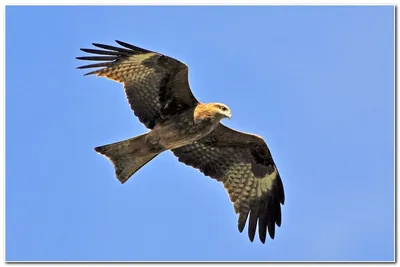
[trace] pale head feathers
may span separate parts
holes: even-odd
[[[224,104],[220,103],[208,103],[206,104],[200,104],[196,107],[194,115],[196,120],[211,119],[219,121],[225,118],[229,118],[229,120],[232,116],[231,112],[228,106]]]

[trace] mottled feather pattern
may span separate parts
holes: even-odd
[[[76,57],[81,60],[107,61],[105,62],[77,67],[82,69],[89,68],[104,67],[86,74],[87,75],[94,74],[98,76],[103,76],[113,80],[124,84],[125,92],[129,103],[134,113],[146,127],[152,129],[156,123],[163,120],[167,117],[187,109],[195,106],[198,102],[193,95],[189,87],[187,71],[188,72],[187,66],[178,60],[147,50],[119,41],[116,42],[125,48],[99,44],[93,44],[94,46],[107,50],[89,49],[81,49],[83,52],[108,56],[98,56]]]
[[[247,222],[249,239],[253,241],[258,227],[259,237],[262,243],[266,242],[267,231],[272,240],[275,236],[275,225],[281,226],[281,207],[285,200],[283,185],[277,168],[267,145],[262,137],[234,130],[220,123],[221,117],[232,117],[229,108],[224,105],[216,103],[203,104],[198,102],[190,89],[188,78],[188,67],[183,63],[171,57],[122,42],[116,41],[121,47],[93,43],[98,49],[80,49],[94,56],[76,57],[80,60],[87,60],[99,62],[79,67],[81,69],[98,68],[84,75],[95,74],[123,83],[127,99],[133,112],[145,126],[152,130],[142,136],[103,146],[97,147],[96,151],[108,157],[114,165],[117,178],[123,183],[150,160],[163,151],[171,149],[180,162],[198,169],[205,175],[222,182],[228,193],[238,217],[238,228],[241,233]]]
[[[218,149],[212,146],[208,146],[200,142],[195,142],[192,144],[188,145],[172,150],[175,156],[177,156],[179,161],[198,169],[204,174],[220,181],[222,181],[224,175],[228,167],[233,164],[235,159],[233,154],[234,149],[230,148],[224,149]]]
[[[239,214],[238,225],[239,232],[243,231],[249,215],[248,226],[248,234],[251,241],[253,242],[258,221],[259,234],[260,240],[264,243],[266,239],[267,229],[272,240],[275,234],[275,224],[280,226],[281,222],[281,206],[284,202],[284,197],[283,186],[277,169],[269,153],[268,149],[262,140],[257,141],[258,137],[242,134],[242,140],[236,136],[235,131],[229,131],[227,127],[222,125],[207,137],[192,144],[188,145],[172,150],[175,156],[177,156],[179,161],[198,169],[204,174],[222,182],[229,194],[230,198],[234,205],[235,212]],[[266,150],[257,155],[265,156],[260,158],[254,157],[254,149],[262,149]]]

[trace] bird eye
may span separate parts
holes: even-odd
[[[224,106],[223,106],[220,108],[224,111],[226,111],[228,109]]]

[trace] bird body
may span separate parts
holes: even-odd
[[[101,68],[86,74],[101,76],[123,83],[128,101],[134,113],[145,126],[149,128],[149,132],[126,140],[102,146],[96,147],[95,151],[107,157],[114,165],[116,176],[121,183],[125,183],[133,174],[162,152],[171,150],[180,162],[198,169],[204,174],[223,183],[228,192],[234,207],[235,212],[239,214],[238,229],[242,232],[248,220],[248,237],[253,241],[258,223],[260,241],[265,242],[267,230],[272,239],[275,235],[275,225],[281,226],[281,206],[284,202],[284,191],[280,175],[264,140],[259,136],[236,131],[222,124],[221,120],[232,116],[229,107],[221,103],[201,103],[194,96],[189,87],[187,66],[176,59],[122,42],[116,41],[123,47],[117,47],[100,44],[92,44],[103,49],[80,49],[85,52],[104,56],[89,56],[76,58],[82,60],[94,60],[103,62],[84,66],[78,68]]]
[[[190,144],[204,137],[213,131],[217,126],[222,118],[231,116],[228,108],[226,112],[219,109],[222,104],[216,103],[204,104],[198,103],[196,107],[188,110],[180,114],[158,124],[150,131],[147,138],[150,143],[159,145],[166,149],[173,149]]]

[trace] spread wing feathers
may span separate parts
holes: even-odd
[[[115,41],[123,47],[116,47],[108,45],[93,43],[94,46],[103,49],[80,49],[84,52],[97,55],[93,56],[76,57],[80,60],[100,61],[100,63],[91,64],[78,67],[78,69],[95,68],[101,68],[85,74],[86,75],[94,74],[98,76],[103,76],[113,80],[124,84],[125,92],[130,105],[134,113],[145,126],[152,129],[157,122],[191,107],[196,106],[198,102],[190,90],[188,79],[188,67],[183,63],[170,57],[125,43],[120,41]]]
[[[267,230],[272,240],[275,235],[275,224],[280,227],[281,223],[281,204],[284,204],[284,191],[282,182],[279,173],[268,148],[263,139],[260,137],[235,131],[219,123],[219,126],[208,136],[192,144],[184,146],[180,148],[172,150],[175,156],[177,156],[179,161],[198,169],[207,176],[209,176],[222,182],[227,190],[234,205],[235,212],[239,214],[238,223],[238,230],[242,232],[248,218],[248,234],[251,241],[253,242],[258,221],[259,237],[262,243],[265,243]]]

